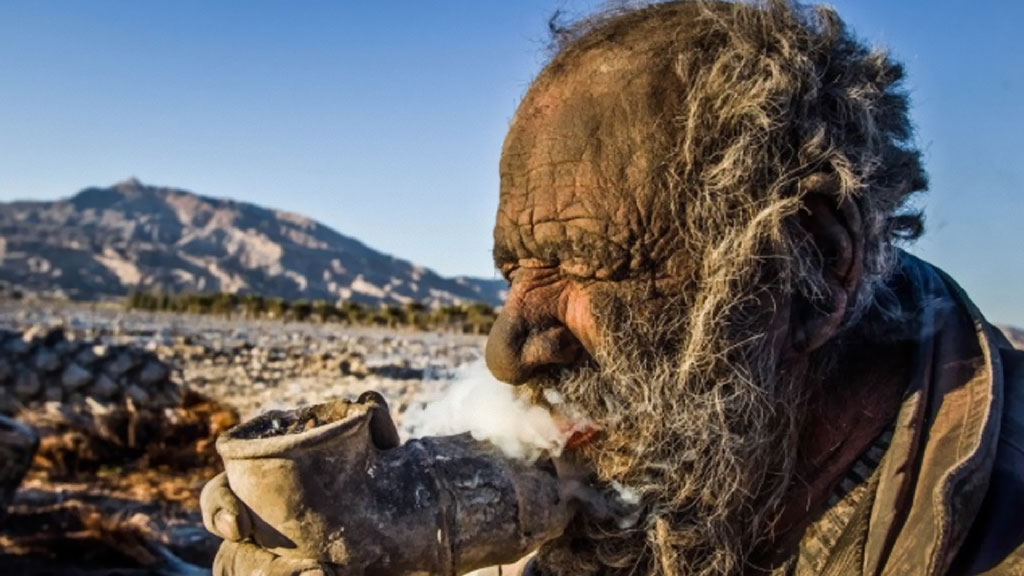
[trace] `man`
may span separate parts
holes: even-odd
[[[897,244],[921,235],[921,218],[906,205],[927,184],[912,137],[900,66],[882,53],[870,51],[850,34],[833,11],[776,1],[763,4],[679,1],[598,16],[559,32],[558,50],[519,106],[504,145],[494,251],[497,265],[510,282],[509,295],[487,343],[490,371],[542,403],[550,387],[602,427],[601,435],[572,455],[602,485],[626,485],[640,496],[642,515],[633,525],[579,514],[562,536],[543,545],[527,571],[536,575],[845,574],[1006,574],[1024,571],[1024,518],[1014,510],[1024,497],[1024,359],[989,325],[955,282],[937,269],[898,250]],[[219,564],[229,573],[233,558],[249,557],[243,544]]]

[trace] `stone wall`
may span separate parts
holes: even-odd
[[[32,328],[22,333],[0,330],[0,414],[15,415],[24,410],[39,408],[48,402],[75,405],[94,403],[106,406],[128,404],[158,408],[177,406],[181,400],[181,389],[172,379],[171,369],[152,352],[134,347],[100,344],[66,335],[62,328]]]

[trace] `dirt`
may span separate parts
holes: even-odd
[[[236,414],[216,402],[191,393],[181,408],[153,413],[141,410],[126,419],[124,414],[108,414],[90,419],[62,412],[26,414],[26,419],[39,430],[43,439],[32,467],[0,527],[0,566],[4,566],[3,573],[64,575],[135,574],[192,575],[207,573],[220,541],[202,527],[198,497],[203,484],[222,469],[212,443],[217,434],[238,422]]]

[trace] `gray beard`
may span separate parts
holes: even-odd
[[[660,314],[658,320],[638,321],[630,314],[612,313],[602,324],[616,328],[605,332],[605,343],[593,365],[563,376],[557,382],[535,383],[533,392],[550,385],[573,407],[602,427],[599,439],[574,451],[570,456],[593,472],[592,482],[599,488],[621,483],[641,496],[641,517],[633,527],[623,528],[612,519],[581,513],[563,536],[544,545],[538,553],[537,568],[546,576],[634,574],[639,575],[721,575],[743,573],[753,548],[771,536],[772,526],[793,475],[803,401],[797,383],[779,373],[779,363],[764,331],[750,325],[707,342],[687,342],[680,334],[691,334],[684,315]],[[612,308],[620,312],[628,308],[620,301]]]

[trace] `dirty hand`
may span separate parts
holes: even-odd
[[[334,576],[335,573],[328,564],[317,561],[280,557],[251,543],[225,541],[221,545],[216,556],[213,567],[213,576],[246,576],[254,574],[269,576]]]
[[[208,482],[203,488],[200,499],[203,522],[207,530],[224,540],[217,554],[213,569],[214,576],[240,576],[252,574],[264,574],[268,576],[314,576],[335,574],[329,564],[310,559],[285,558],[272,553],[251,542],[254,524],[251,512],[231,490],[226,473],[220,473]],[[390,448],[398,445],[400,441],[390,418],[378,418],[371,421],[370,432],[374,442],[380,447]],[[376,404],[386,414],[388,409],[383,398],[375,392],[368,392],[359,397],[358,404]]]
[[[263,574],[267,576],[329,576],[335,574],[326,563],[310,560],[280,557],[245,540],[252,535],[252,519],[248,510],[230,490],[225,473],[221,473],[208,482],[201,494],[201,504],[204,526],[212,533],[224,539],[215,558],[213,569],[213,576],[246,576],[252,574]]]

